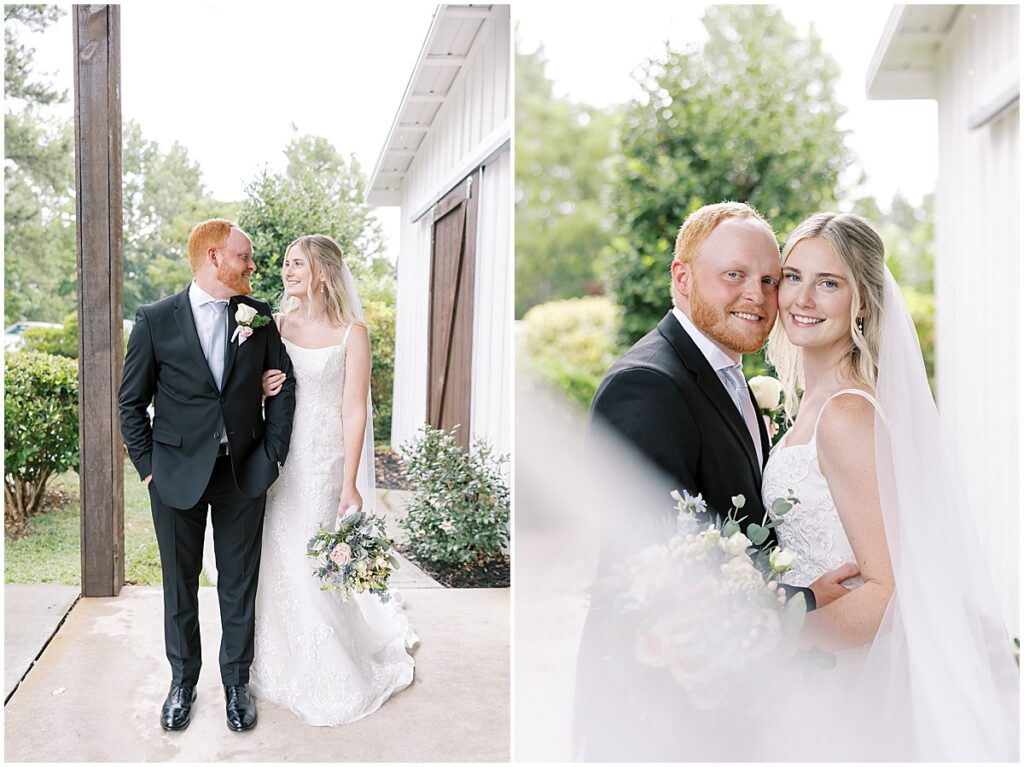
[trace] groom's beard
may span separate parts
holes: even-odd
[[[762,347],[769,334],[775,318],[765,310],[739,304],[724,308],[707,301],[700,292],[698,281],[693,280],[690,297],[691,320],[707,336],[720,345],[737,353],[744,354],[758,352]],[[761,324],[745,329],[737,326],[729,312],[743,311],[760,315],[765,317]]]
[[[243,274],[234,272],[228,268],[226,262],[222,261],[218,269],[216,279],[227,287],[232,290],[235,295],[247,295],[251,293],[252,289],[249,278]]]

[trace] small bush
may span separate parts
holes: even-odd
[[[480,564],[502,556],[502,548],[508,545],[509,491],[500,467],[508,461],[508,456],[495,457],[489,444],[483,439],[474,440],[470,453],[463,452],[453,437],[455,429],[449,432],[424,425],[418,436],[401,446],[408,476],[416,484],[416,491],[401,525],[409,534],[416,556],[425,560],[461,565]]]
[[[622,351],[617,344],[622,315],[621,309],[611,300],[605,297],[585,297],[547,303],[533,307],[524,316],[524,331],[521,350],[523,361],[543,379],[584,407],[589,407],[600,381]]]
[[[8,356],[5,377],[5,529],[14,532],[22,529],[28,516],[38,512],[49,479],[70,469],[77,470],[79,461],[78,386],[78,367],[75,361],[63,357],[32,352],[20,352]]]
[[[77,312],[68,315],[63,321],[64,329],[50,328],[30,328],[25,331],[23,336],[25,341],[23,351],[32,351],[75,359],[78,357],[78,321]]]
[[[367,299],[364,303],[364,312],[370,335],[372,359],[371,378],[371,391],[373,410],[373,425],[375,442],[389,443],[391,432],[395,343],[395,308],[389,304]]]

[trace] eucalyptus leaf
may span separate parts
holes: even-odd
[[[730,520],[723,526],[721,534],[723,538],[728,538],[740,530],[739,524],[732,520]]]
[[[772,504],[772,513],[776,516],[780,517],[786,514],[792,509],[794,504],[789,500],[785,498],[777,498]]]
[[[767,540],[769,533],[769,529],[755,523],[751,523],[747,529],[746,534],[751,543],[757,546],[761,545]]]

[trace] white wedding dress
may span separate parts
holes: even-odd
[[[786,446],[788,433],[772,450],[764,470],[762,484],[762,497],[769,516],[774,520],[771,508],[775,500],[786,497],[791,490],[799,502],[784,516],[784,523],[775,528],[780,546],[796,554],[796,561],[781,579],[784,583],[805,588],[825,573],[846,564],[858,564],[837,511],[836,506],[818,462],[816,441],[817,427],[829,402],[839,396],[848,394],[864,397],[879,411],[875,398],[860,390],[846,388],[829,398],[818,417],[809,443]],[[859,575],[842,583],[849,589],[864,584]]]
[[[250,681],[255,698],[287,706],[306,724],[333,725],[351,722],[374,712],[389,696],[413,682],[414,662],[407,650],[418,640],[396,598],[384,603],[369,594],[343,599],[339,591],[320,591],[320,582],[313,576],[314,562],[306,556],[306,545],[320,523],[332,530],[339,506],[345,455],[341,414],[348,332],[341,344],[309,350],[285,340],[296,383],[296,404],[289,453],[280,475],[267,496],[258,592],[256,600],[255,654]],[[364,508],[372,509],[373,498],[364,498]]]

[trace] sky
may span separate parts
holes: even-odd
[[[851,3],[783,2],[775,4],[801,33],[806,33],[812,21],[826,51],[838,61],[842,74],[837,86],[837,97],[849,110],[838,126],[853,131],[848,140],[868,178],[860,192],[877,196],[884,210],[897,189],[915,203],[934,189],[937,173],[937,111],[935,101],[868,101],[865,93],[866,75],[892,6],[870,2]],[[705,3],[632,1],[611,12],[581,14],[578,4],[533,0],[516,0],[513,6],[521,49],[528,52],[543,44],[548,62],[547,73],[554,81],[556,94],[601,107],[624,103],[640,92],[631,74],[645,59],[661,54],[666,38],[676,49],[706,39],[700,20]]]
[[[368,176],[372,171],[393,120],[436,8],[430,1],[357,4],[294,0],[286,6],[276,3],[193,2],[167,5],[130,0],[122,5],[122,114],[141,123],[143,135],[166,148],[178,140],[200,166],[205,186],[217,199],[238,200],[262,167],[284,168],[283,150],[297,126],[301,132],[325,136],[344,154],[354,153]],[[852,130],[849,140],[868,179],[864,192],[875,194],[884,204],[899,189],[915,203],[934,187],[937,164],[936,106],[932,101],[867,101],[865,94],[865,74],[891,6],[874,4],[783,2],[783,14],[804,31],[811,20],[843,71],[837,93],[849,110],[839,127]],[[626,6],[592,6],[547,0],[515,0],[512,11],[524,50],[544,44],[557,93],[599,106],[626,102],[638,89],[630,74],[644,59],[659,52],[666,37],[677,46],[702,39],[701,3],[632,1]],[[72,91],[71,24],[69,12],[56,26],[27,40],[36,50],[36,71],[51,73],[58,85]],[[397,256],[399,223],[397,208],[378,209],[391,257]],[[70,102],[60,107],[70,116]]]
[[[167,149],[175,140],[186,147],[192,160],[199,163],[205,187],[219,200],[242,200],[245,186],[265,166],[281,171],[285,165],[283,153],[296,125],[301,133],[325,136],[342,154],[354,153],[367,176],[372,173],[429,29],[436,5],[428,2],[366,4],[291,1],[287,4],[260,2],[147,3],[127,1],[121,7],[122,117],[140,122],[144,136]],[[71,11],[42,35],[22,36],[36,50],[35,71],[53,73],[52,79],[71,94],[73,72]],[[392,259],[397,254],[399,223],[396,207],[378,210]],[[68,117],[72,112],[70,101],[61,108]]]

